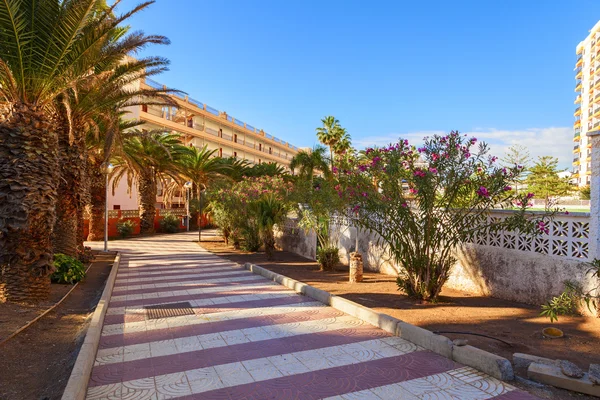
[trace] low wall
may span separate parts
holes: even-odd
[[[109,210],[108,217],[108,237],[111,239],[120,237],[117,229],[117,225],[120,221],[129,220],[133,221],[134,225],[134,230],[132,235],[140,235],[140,223],[139,210]],[[160,231],[160,222],[168,212],[180,217],[180,224],[179,229],[182,231],[186,229],[185,222],[186,209],[156,209],[156,213],[154,219],[154,228],[156,231]],[[84,221],[84,238],[87,238],[89,231],[89,219],[85,218]]]
[[[316,260],[317,239],[315,231],[306,232],[298,226],[296,219],[287,219],[282,226],[275,226],[274,234],[277,248],[283,250],[295,253],[312,260]]]
[[[555,222],[548,235],[538,238],[530,238],[531,243],[524,241],[524,238],[507,233],[500,237],[492,236],[478,239],[479,242],[491,244],[463,244],[455,253],[457,262],[452,269],[451,274],[446,286],[477,295],[487,296],[537,305],[544,303],[552,297],[561,293],[563,289],[563,281],[572,280],[582,283],[584,289],[593,289],[598,284],[586,273],[588,266],[584,263],[588,261],[587,246],[587,231],[579,229],[587,226],[589,218],[588,214],[578,214],[563,218]],[[392,275],[396,275],[398,270],[378,235],[355,227],[339,226],[340,234],[340,258],[342,263],[349,264],[349,253],[357,249],[363,256],[365,270]],[[302,247],[316,248],[316,238],[305,235],[286,238],[284,234],[280,241],[291,244],[285,249],[303,255],[295,250],[293,244],[298,247],[297,243],[302,242]],[[286,223],[288,231],[292,230],[295,222],[290,220]]]

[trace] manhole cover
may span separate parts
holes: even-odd
[[[158,305],[145,307],[146,313],[146,319],[154,319],[167,318],[186,315],[193,315],[195,314],[189,302],[182,302],[178,303],[164,304]]]

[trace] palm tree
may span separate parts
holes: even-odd
[[[346,152],[351,149],[352,145],[351,138],[350,134],[348,134],[345,128],[341,128],[341,135],[339,139],[335,144],[333,147],[333,151],[335,155],[340,155]]]
[[[159,183],[164,188],[168,186],[170,180],[181,180],[182,169],[182,160],[190,153],[190,148],[183,145],[180,140],[179,135],[157,131],[146,133],[137,131],[135,135],[128,137],[123,144],[122,155],[115,160],[115,168],[113,172],[113,190],[124,176],[127,180],[130,189],[135,181],[137,186],[139,197],[140,227],[140,233],[153,233],[156,201]]]
[[[54,117],[55,101],[71,88],[77,87],[94,72],[94,67],[109,59],[97,52],[112,31],[133,13],[149,4],[145,3],[118,18],[109,18],[113,8],[106,9],[105,0],[39,0],[35,2],[18,0],[5,0],[0,3],[0,271],[0,298],[12,301],[35,301],[48,296],[50,286],[49,275],[53,269],[52,233],[56,217],[55,210],[59,178],[58,159],[58,137]]]
[[[218,150],[208,150],[206,145],[202,148],[190,147],[188,152],[184,156],[181,161],[183,175],[191,181],[196,189],[196,198],[200,198],[200,192],[203,188],[208,188],[209,185],[218,180],[223,178],[231,169],[231,165],[223,162],[223,159],[216,157],[215,154]]]
[[[229,167],[225,173],[229,178],[236,182],[241,181],[246,176],[247,172],[250,168],[249,163],[247,160],[235,158],[236,157],[230,157],[226,158],[221,158],[221,162]]]
[[[256,215],[259,234],[264,245],[265,251],[269,260],[272,259],[272,254],[275,247],[275,242],[273,229],[275,225],[281,223],[285,218],[287,213],[287,209],[284,203],[277,199],[272,194],[259,200],[251,206],[254,208],[253,213]]]
[[[321,120],[323,126],[316,129],[318,140],[324,145],[329,147],[331,160],[331,167],[333,170],[334,164],[334,147],[341,138],[345,132],[341,127],[339,121],[335,117],[331,116],[327,116]]]
[[[280,165],[274,162],[267,163],[263,163],[254,165],[246,171],[244,175],[249,177],[272,176],[270,177],[277,176],[286,175],[287,173],[286,169]]]
[[[316,171],[322,171],[326,176],[330,176],[330,171],[328,161],[325,155],[326,152],[326,148],[322,146],[315,146],[311,151],[301,150],[294,156],[290,162],[290,168],[294,174],[297,168],[299,177],[312,181]]]
[[[97,133],[99,129],[98,120],[106,120],[109,125],[115,118],[116,110],[139,103],[166,103],[170,101],[164,95],[170,90],[142,89],[134,89],[141,78],[162,72],[168,64],[167,60],[153,57],[136,60],[126,56],[149,43],[168,44],[168,39],[158,36],[147,36],[137,33],[127,36],[123,43],[110,40],[100,51],[114,53],[112,60],[96,67],[96,74],[91,76],[75,90],[72,89],[58,99],[56,108],[58,112],[59,151],[61,172],[58,189],[57,218],[54,230],[54,252],[66,254],[75,257],[78,251],[83,249],[83,211],[89,200],[89,193],[86,164],[88,160],[85,142],[87,132],[92,131]],[[111,36],[121,37],[127,29],[115,29]],[[99,171],[105,170],[101,165]],[[104,148],[104,143],[98,143]]]

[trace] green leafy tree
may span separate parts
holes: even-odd
[[[569,182],[568,178],[560,178],[558,174],[563,171],[557,168],[558,163],[558,159],[550,156],[541,156],[530,169],[526,182],[528,186],[528,190],[536,195],[545,199],[547,205],[550,197],[555,196],[561,196],[570,192],[573,188]]]
[[[348,160],[347,172],[339,175],[343,184],[339,194],[348,196],[349,207],[348,216],[359,226],[378,235],[382,244],[389,249],[390,254],[399,267],[398,286],[409,295],[424,300],[435,301],[448,277],[455,260],[452,252],[459,244],[470,241],[476,236],[490,231],[519,229],[522,234],[534,235],[547,230],[552,213],[538,215],[527,211],[531,194],[516,195],[509,183],[521,172],[517,165],[509,168],[496,165],[497,158],[489,155],[487,145],[482,143],[477,146],[475,138],[469,139],[455,131],[447,135],[425,138],[423,147],[417,149],[406,140],[381,148],[366,148],[364,159],[354,158]],[[517,206],[518,210],[501,220],[489,219],[489,211],[499,206],[509,208]]]
[[[509,147],[505,155],[501,160],[504,167],[511,168],[515,166],[521,166],[519,175],[515,177],[511,183],[514,190],[518,193],[521,187],[523,187],[532,161],[528,149],[524,146],[516,144]]]
[[[581,188],[580,191],[580,198],[583,200],[590,200],[591,198],[591,190],[590,185],[586,185],[586,186]]]

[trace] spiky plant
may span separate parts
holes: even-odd
[[[290,162],[290,168],[294,174],[297,169],[298,171],[298,177],[312,181],[315,174],[318,171],[322,172],[326,177],[330,176],[330,170],[328,161],[326,155],[326,148],[322,146],[315,146],[311,151],[301,150],[294,156]]]

